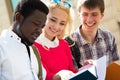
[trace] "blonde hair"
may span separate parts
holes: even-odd
[[[70,33],[72,29],[73,25],[72,21],[73,23],[73,17],[72,8],[67,8],[69,7],[63,6],[65,5],[61,3],[57,3],[51,2],[53,3],[48,4],[49,11],[53,11],[51,10],[58,8],[64,11],[68,14],[68,20],[67,24],[66,24],[64,29],[62,33],[56,37],[61,38],[62,38],[67,35],[70,34]]]

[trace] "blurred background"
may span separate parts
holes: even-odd
[[[105,15],[101,23],[101,27],[109,29],[113,34],[115,36],[118,47],[118,51],[120,55],[120,7],[119,3],[120,5],[120,0],[105,0]],[[13,11],[16,5],[19,0],[0,0],[0,34],[2,30],[6,28],[10,28],[10,27],[12,23],[12,17]],[[75,12],[75,22],[74,26],[75,25],[74,29],[80,25],[80,21],[78,17],[77,10],[76,11],[77,0],[72,0],[72,5],[74,6],[72,6]],[[43,0],[45,3],[51,1],[49,0]]]

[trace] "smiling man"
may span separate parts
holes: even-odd
[[[79,0],[78,5],[78,9],[81,22],[81,24],[77,29],[72,35],[73,39],[74,37],[78,45],[80,52],[81,56],[80,59],[81,59],[79,63],[84,64],[82,63],[86,60],[93,59],[97,59],[105,55],[107,56],[107,65],[111,64],[114,60],[115,61],[119,59],[117,48],[117,46],[115,40],[115,38],[111,33],[110,31],[100,28],[99,23],[100,25],[100,22],[104,16],[104,8],[105,8],[104,4],[104,0]]]

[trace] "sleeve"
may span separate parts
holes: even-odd
[[[44,67],[43,66],[42,64],[42,72],[43,76],[42,74],[43,80],[46,80],[46,71]]]
[[[101,32],[103,35],[105,41],[106,49],[106,53],[108,56],[107,64],[111,64],[110,63],[119,59],[118,51],[117,46],[114,35],[108,30],[105,29],[104,31],[102,28]]]
[[[3,49],[0,43],[0,65],[1,65],[5,57],[5,54]]]
[[[113,35],[113,39],[112,43],[113,41],[112,46],[112,50],[111,48],[112,54],[112,60],[114,61],[119,60],[118,49],[117,50],[117,45],[115,41],[115,37]]]

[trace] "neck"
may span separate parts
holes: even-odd
[[[81,29],[80,30],[82,36],[88,43],[93,44],[96,36],[97,31],[87,32]]]
[[[52,41],[54,41],[55,37],[53,37],[49,35],[45,32],[44,35],[46,38]]]

